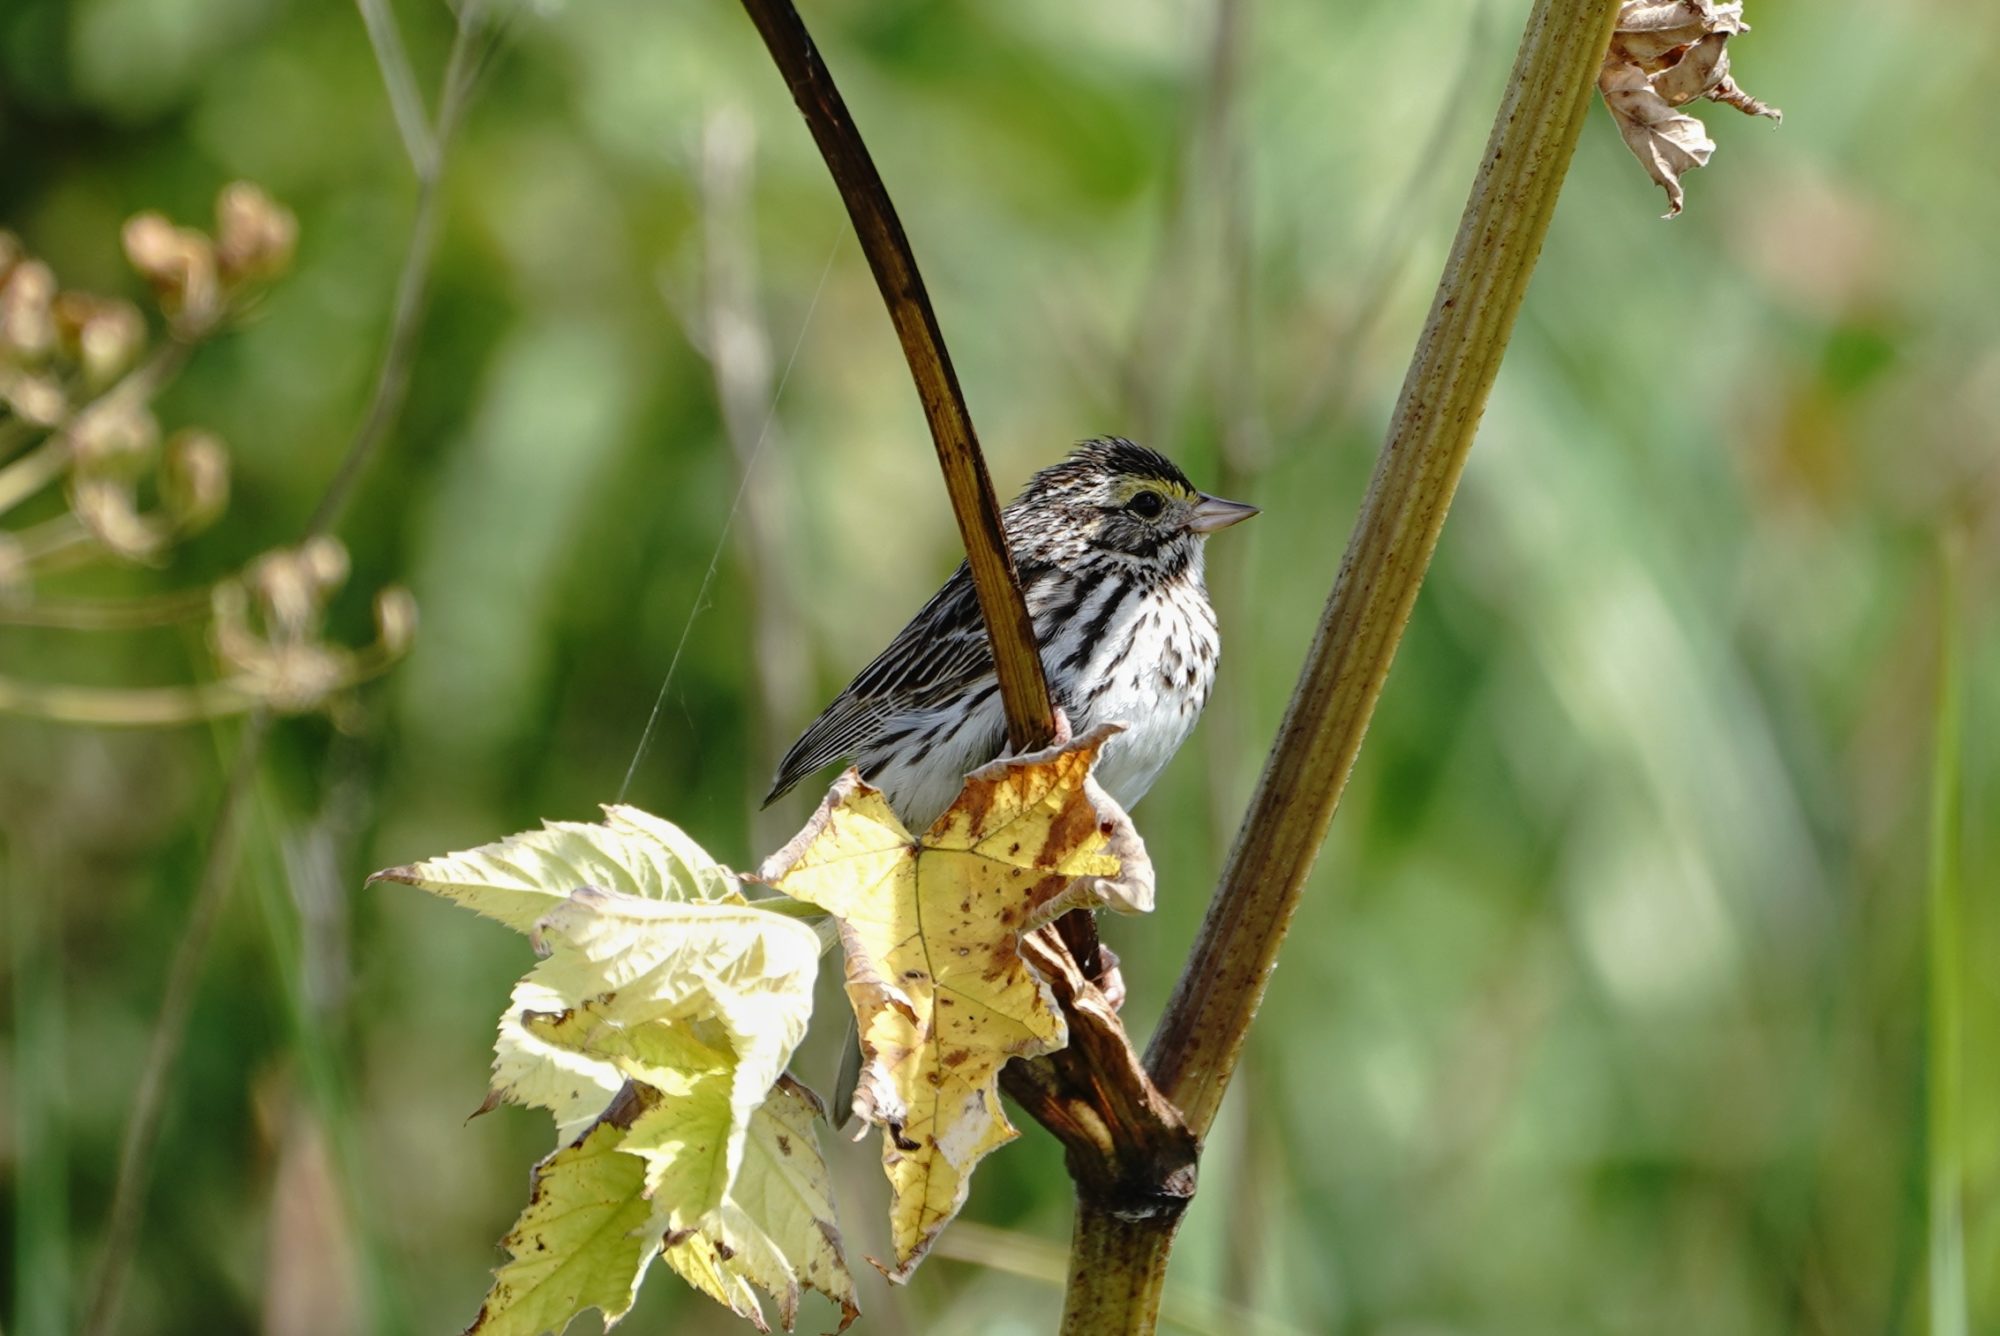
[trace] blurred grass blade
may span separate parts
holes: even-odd
[[[4,1107],[11,1118],[13,1296],[0,1309],[17,1336],[53,1336],[70,1329],[66,1303],[70,1287],[69,1138],[63,1109],[70,1089],[65,1060],[64,953],[50,945],[62,941],[61,897],[50,892],[47,863],[32,869],[31,847],[12,829],[0,829],[0,884],[8,887],[0,913],[8,946],[0,959],[10,977],[14,1018],[9,1059],[16,1078]]]
[[[435,172],[439,149],[399,29],[386,0],[356,0],[381,73],[395,123],[418,179],[429,179]]]
[[[1929,1330],[1933,1336],[1967,1336],[1970,1331],[1964,1250],[1962,1121],[1963,1117],[1963,893],[1960,862],[1963,788],[1962,737],[1963,700],[1959,658],[1959,579],[1963,544],[1955,532],[1944,539],[1940,564],[1938,667],[1929,829],[1927,1106],[1928,1110]]]

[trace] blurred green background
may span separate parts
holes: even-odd
[[[1701,110],[1720,148],[1677,221],[1595,109],[1437,559],[1207,1159],[1169,1283],[1169,1330],[1382,1333],[1706,1333],[2000,1331],[2000,912],[1994,880],[2000,361],[1992,5],[1753,0],[1734,69],[1785,125]],[[551,1129],[538,1111],[479,1118],[494,1020],[530,952],[512,933],[365,874],[613,799],[685,635],[632,796],[740,865],[771,849],[812,800],[753,810],[782,745],[933,589],[961,555],[919,411],[870,278],[811,143],[741,12],[722,1],[553,0],[509,14],[444,167],[440,245],[407,405],[340,530],[355,563],[334,627],[364,639],[372,591],[407,584],[424,618],[409,660],[337,713],[283,722],[259,767],[240,869],[171,1087],[122,1325],[134,1333],[454,1331],[472,1317]],[[1105,925],[1133,987],[1126,1017],[1147,1033],[1184,955],[1337,564],[1517,38],[1520,0],[816,1],[805,8],[908,224],[1003,492],[1087,434],[1131,434],[1267,513],[1210,545],[1226,653],[1207,721],[1136,815],[1162,873],[1158,914]],[[252,178],[299,214],[298,264],[249,325],[203,349],[157,405],[165,424],[216,428],[235,461],[233,508],[161,570],[76,576],[49,589],[121,594],[197,586],[298,535],[365,410],[418,191],[356,8],[297,0],[9,0],[0,11],[0,220],[73,286],[137,298],[117,231],[140,208],[203,225],[221,184]],[[115,732],[0,717],[0,1238],[0,1325],[13,1336],[51,1336],[80,1322],[144,1050],[198,873],[237,725]],[[982,1170],[962,1226],[905,1290],[890,1292],[860,1259],[885,1247],[876,1145],[832,1145],[868,1332],[1041,1332],[1053,1324],[1070,1204],[1055,1145],[1033,1126]],[[1928,977],[1947,959],[1961,970],[1965,1301],[1930,1312]],[[200,630],[86,633],[1,628],[0,676],[129,687],[212,673]],[[1963,919],[1931,932],[1929,811],[1941,633],[1965,648]],[[723,1332],[738,1324],[657,1268],[628,1330]],[[443,5],[397,0],[417,82],[433,109],[454,21]],[[837,1022],[809,1042],[800,1074],[830,1086]],[[1939,595],[1947,532],[1965,540],[1958,599]]]

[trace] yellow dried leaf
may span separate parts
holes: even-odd
[[[847,992],[857,1015],[864,1062],[853,1112],[884,1129],[884,1164],[892,1187],[893,1280],[904,1280],[963,1203],[977,1161],[1016,1135],[998,1102],[997,1075],[1008,1060],[1051,1052],[1067,1043],[1065,1023],[1046,984],[1020,957],[1020,935],[1074,905],[1093,904],[1140,912],[1152,906],[1152,868],[1127,816],[1088,776],[1097,752],[1116,727],[1107,725],[1069,744],[994,762],[969,776],[963,792],[919,840],[906,831],[880,794],[851,772],[840,779],[802,834],[766,864],[762,875],[794,898],[827,909],[839,924],[847,965]]]
[[[518,1006],[504,1017],[496,1050],[495,1091],[510,1101],[549,1108],[565,1133],[629,1078],[658,1089],[694,1080],[691,1075],[665,1076],[683,1058],[707,1070],[712,1049],[728,1075],[722,1089],[726,1142],[716,1148],[724,1181],[734,1175],[749,1117],[784,1070],[809,1021],[820,942],[812,929],[794,919],[745,905],[676,903],[586,888],[573,893],[542,917],[534,940],[549,953],[515,989]]]
[[[535,1019],[561,1014],[580,1000],[538,978],[539,968],[518,981],[499,1023],[490,1093],[482,1113],[504,1101],[548,1110],[555,1119],[559,1141],[573,1137],[593,1122],[626,1080],[615,1063],[561,1042],[566,1036],[552,1034]]]
[[[768,1332],[769,1328],[754,1290],[745,1277],[732,1270],[721,1249],[706,1235],[692,1232],[682,1237],[668,1239],[662,1247],[662,1260],[692,1287],[751,1323],[761,1332]]]
[[[753,1285],[778,1301],[782,1326],[793,1327],[802,1288],[816,1288],[842,1306],[844,1328],[858,1313],[835,1219],[830,1184],[817,1140],[818,1102],[804,1087],[781,1075],[749,1113],[734,1165],[729,1156],[735,1114],[730,1095],[739,1068],[713,1023],[654,1020],[629,1028],[605,1020],[592,1006],[554,1016],[528,1018],[527,1028],[553,1046],[577,1045],[632,1075],[626,1091],[639,1091],[645,1099],[618,1148],[641,1164],[642,1194],[652,1202],[648,1237],[663,1240],[662,1258],[690,1284],[759,1327],[767,1329]]]

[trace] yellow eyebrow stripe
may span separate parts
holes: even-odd
[[[1122,480],[1113,491],[1113,503],[1121,506],[1143,491],[1157,491],[1167,496],[1186,501],[1198,500],[1198,494],[1190,488],[1185,488],[1163,480]]]

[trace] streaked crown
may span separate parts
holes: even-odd
[[[1194,556],[1205,533],[1256,513],[1255,508],[1210,497],[1196,489],[1181,470],[1165,455],[1121,437],[1087,440],[1062,461],[1037,473],[1008,510],[1008,528],[1026,548],[1058,551],[1077,545],[1103,553],[1179,567]]]

